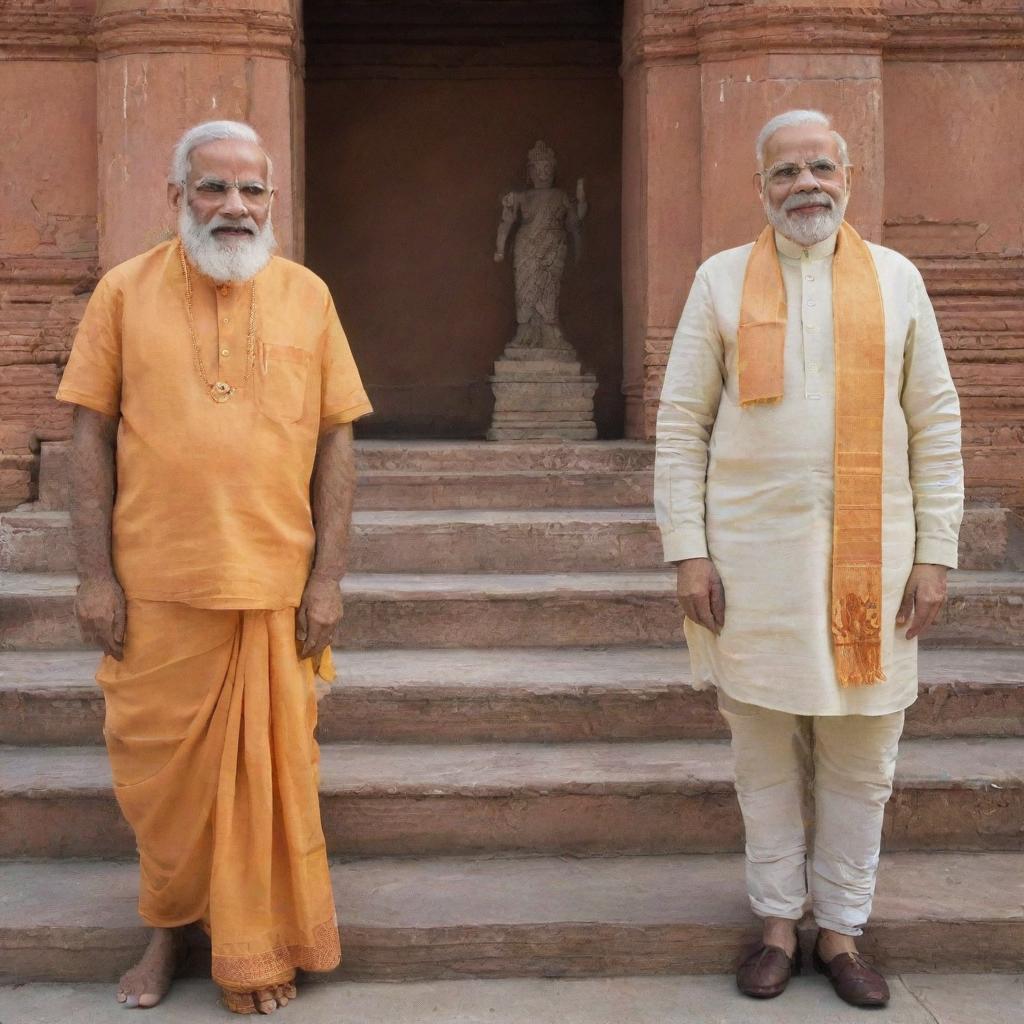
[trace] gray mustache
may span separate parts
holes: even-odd
[[[817,206],[822,205],[828,209],[832,209],[834,204],[831,198],[824,191],[812,193],[791,196],[784,201],[783,206],[783,210],[793,210],[809,206]]]

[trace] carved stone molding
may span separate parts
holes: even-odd
[[[882,0],[869,4],[807,4],[794,0],[771,2],[723,3],[713,0],[639,0],[624,30],[622,72],[638,64],[651,65],[732,59],[751,53],[881,54],[888,60],[1024,60],[1024,13],[1018,0],[978,0],[967,5],[963,0]]]
[[[934,298],[949,297],[978,297],[993,296],[1024,299],[1024,256],[979,255],[967,257],[938,255],[934,256],[914,256],[913,260],[923,276],[930,295]]]
[[[949,13],[943,10],[912,12],[890,15],[891,34],[884,49],[885,58],[891,60],[945,61],[960,60],[982,61],[1024,60],[1024,11],[986,13],[984,9],[967,13]]]
[[[81,294],[92,290],[99,278],[99,263],[95,252],[85,256],[0,256],[0,297],[6,297],[25,290],[46,290],[50,293]]]
[[[70,0],[63,0],[42,4],[33,0],[9,0],[0,5],[0,60],[28,60],[89,61],[95,59],[95,49],[92,37],[92,16],[86,5]]]
[[[700,61],[733,59],[750,53],[879,54],[889,33],[888,21],[877,5],[807,6],[790,3],[775,3],[768,5],[755,3],[734,7],[706,7],[695,20]]]
[[[95,42],[100,58],[139,53],[182,52],[209,52],[295,60],[298,47],[298,34],[294,18],[290,13],[247,9],[202,8],[184,3],[179,6],[149,10],[142,4],[138,9],[98,14],[95,20]]]
[[[623,37],[622,69],[623,74],[638,64],[651,66],[692,62],[697,58],[696,16],[700,3],[680,4],[663,4],[658,5],[656,10],[645,10],[633,24],[627,23]]]

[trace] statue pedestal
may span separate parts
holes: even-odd
[[[596,376],[582,373],[580,364],[570,349],[526,348],[507,348],[495,365],[494,375],[489,378],[495,398],[494,415],[486,439],[498,441],[548,439],[593,440],[597,435],[593,414],[593,400],[597,385]]]

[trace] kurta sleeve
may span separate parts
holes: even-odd
[[[702,267],[697,273],[672,343],[657,420],[654,498],[657,523],[661,532],[665,561],[674,561],[708,556],[705,528],[705,498],[709,440],[718,410],[725,374],[723,342],[718,330],[706,270]]]
[[[120,290],[110,282],[109,275],[100,280],[89,301],[72,346],[72,350],[56,395],[58,400],[83,406],[109,416],[118,416],[120,409],[122,370],[122,304]]]
[[[327,296],[325,315],[326,320],[321,373],[321,412],[320,429],[350,422],[373,411],[364,389],[344,331],[332,300]]]
[[[909,462],[916,521],[915,562],[957,567],[958,535],[963,512],[964,492],[959,401],[950,373],[933,308],[920,275],[915,270],[911,298],[915,311],[909,329],[904,352],[904,378],[901,403],[908,427]]]

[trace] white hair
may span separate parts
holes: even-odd
[[[760,168],[764,169],[764,153],[768,141],[779,129],[805,124],[816,124],[828,128],[838,147],[841,161],[844,166],[850,166],[847,143],[840,134],[831,128],[831,121],[827,115],[820,111],[811,109],[793,109],[775,116],[768,121],[759,132],[756,143],[756,157]]]
[[[272,163],[257,132],[249,125],[242,122],[227,120],[217,120],[199,124],[187,130],[180,138],[174,147],[168,181],[172,185],[184,186],[187,181],[190,168],[190,157],[193,150],[210,142],[229,139],[252,143],[262,149],[267,162],[268,184],[272,173]]]

